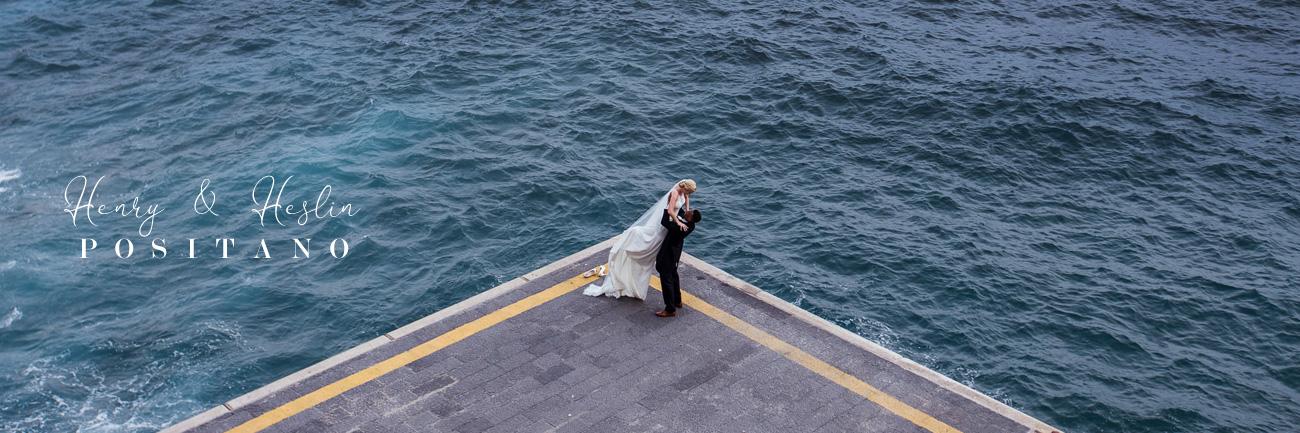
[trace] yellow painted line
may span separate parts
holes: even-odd
[[[683,291],[682,300],[684,305],[689,306],[758,343],[776,352],[815,373],[857,394],[920,427],[935,433],[961,433],[955,428],[950,426],[847,373],[780,339],[708,303],[701,299]],[[662,290],[659,278],[652,276],[651,286],[658,290]]]
[[[258,432],[279,422],[323,402],[449,346],[497,324],[581,287],[594,279],[577,276],[464,324],[408,350],[284,404],[227,431],[229,433],[249,433]]]

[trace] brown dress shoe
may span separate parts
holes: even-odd
[[[675,316],[675,312],[669,312],[665,310],[661,310],[654,313],[654,314],[659,317],[673,317]]]

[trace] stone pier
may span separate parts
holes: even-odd
[[[652,313],[663,306],[659,292],[651,291],[646,301],[583,296],[581,288],[598,279],[580,277],[581,272],[604,262],[611,241],[605,241],[339,354],[170,427],[163,432],[600,432],[891,432],[1048,433],[1056,429],[761,290],[687,254],[680,271],[685,308],[672,318],[658,318]]]

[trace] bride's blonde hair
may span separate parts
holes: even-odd
[[[685,190],[687,194],[691,194],[695,192],[697,188],[696,182],[691,179],[683,179],[677,183]]]

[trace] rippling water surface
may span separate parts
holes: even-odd
[[[1300,152],[1299,5],[1294,2],[938,2],[769,4],[764,2],[470,3],[340,1],[196,2],[162,1],[0,2],[0,431],[144,432],[156,430],[616,233],[677,178],[693,177],[702,185],[694,203],[709,216],[687,250],[847,328],[1071,432],[1278,432],[1300,425]],[[106,176],[103,201],[134,197],[165,207],[150,238],[237,239],[234,259],[113,259],[110,242],[128,236],[148,251],[133,221],[109,217],[72,227],[62,189],[76,175]],[[356,217],[262,228],[248,211],[250,185],[265,174],[295,177],[285,198],[307,199],[328,182],[335,200],[356,205]],[[352,240],[349,258],[251,260],[250,243],[265,237],[277,249],[293,237]],[[193,214],[190,201],[205,176],[221,198],[220,218]],[[99,238],[99,257],[75,258],[80,237]]]

